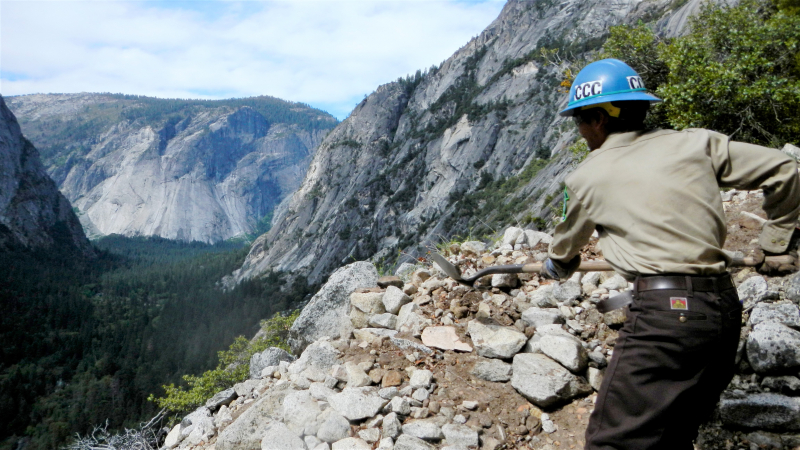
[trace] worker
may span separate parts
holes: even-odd
[[[742,306],[726,266],[731,260],[722,250],[726,235],[726,223],[720,192],[720,188],[762,189],[767,217],[758,242],[764,251],[778,254],[786,252],[800,212],[800,187],[796,161],[778,150],[730,140],[726,135],[705,129],[669,130],[645,130],[644,122],[649,106],[662,100],[648,93],[639,75],[624,62],[611,58],[591,63],[578,73],[570,90],[568,106],[559,114],[572,117],[591,152],[565,180],[563,221],[557,225],[541,275],[555,279],[569,278],[580,264],[580,251],[595,231],[599,234],[599,245],[608,264],[633,284],[632,303],[626,306],[626,320],[616,343],[586,431],[586,450],[642,450],[647,449],[692,450],[699,426],[705,421],[733,376],[734,361],[740,334]]]

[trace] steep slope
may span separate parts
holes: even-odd
[[[0,96],[0,251],[5,251],[22,248],[35,249],[50,249],[54,247],[71,252],[75,251],[86,256],[93,254],[91,246],[85,236],[69,202],[58,190],[55,184],[45,171],[36,149],[31,142],[23,137],[18,123],[14,115],[7,107],[4,99]]]
[[[45,164],[65,195],[79,210],[81,222],[90,234],[152,235],[188,241],[216,242],[256,231],[261,218],[268,215],[283,197],[297,188],[315,148],[336,121],[333,117],[312,108],[267,97],[222,101],[186,101],[103,94],[33,95],[9,98],[9,105],[19,116],[23,131],[42,150]]]
[[[611,24],[663,17],[661,27],[674,15],[667,10],[672,2],[624,0],[612,2],[573,0],[563,2],[510,0],[497,19],[483,32],[438,67],[380,87],[323,141],[299,190],[280,208],[271,231],[256,241],[242,269],[234,273],[231,281],[246,279],[273,268],[300,272],[317,282],[344,262],[368,258],[389,263],[414,258],[427,246],[454,235],[490,233],[510,223],[545,228],[560,211],[560,183],[572,167],[573,153],[563,150],[577,140],[573,126],[556,115],[567,99],[563,92],[561,58],[596,49],[602,44]]]

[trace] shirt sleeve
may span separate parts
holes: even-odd
[[[730,187],[745,190],[763,189],[764,201],[762,206],[769,220],[764,224],[759,240],[759,245],[768,252],[781,253],[786,250],[800,214],[800,180],[796,161],[791,157],[777,150],[742,142],[730,141],[723,135],[715,133],[711,136],[709,149],[720,187]]]
[[[573,192],[569,187],[566,187],[565,210],[562,222],[556,226],[553,240],[549,248],[548,256],[552,259],[566,263],[579,254],[580,250],[589,240],[595,228],[595,224],[590,220],[587,212]]]

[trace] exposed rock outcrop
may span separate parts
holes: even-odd
[[[18,123],[14,115],[7,107],[4,99],[0,96],[0,251],[18,247],[44,249],[59,247],[65,250],[74,250],[86,256],[92,255],[93,251],[69,202],[58,190],[54,182],[44,169],[37,150],[32,143],[23,137]]]

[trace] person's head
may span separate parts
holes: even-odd
[[[643,83],[637,72],[623,62],[615,59],[605,59],[588,64],[579,72],[571,86],[568,105],[559,115],[567,117],[575,117],[582,135],[593,150],[601,145],[609,134],[620,132],[641,130],[650,104],[662,101],[658,98],[647,93]]]

